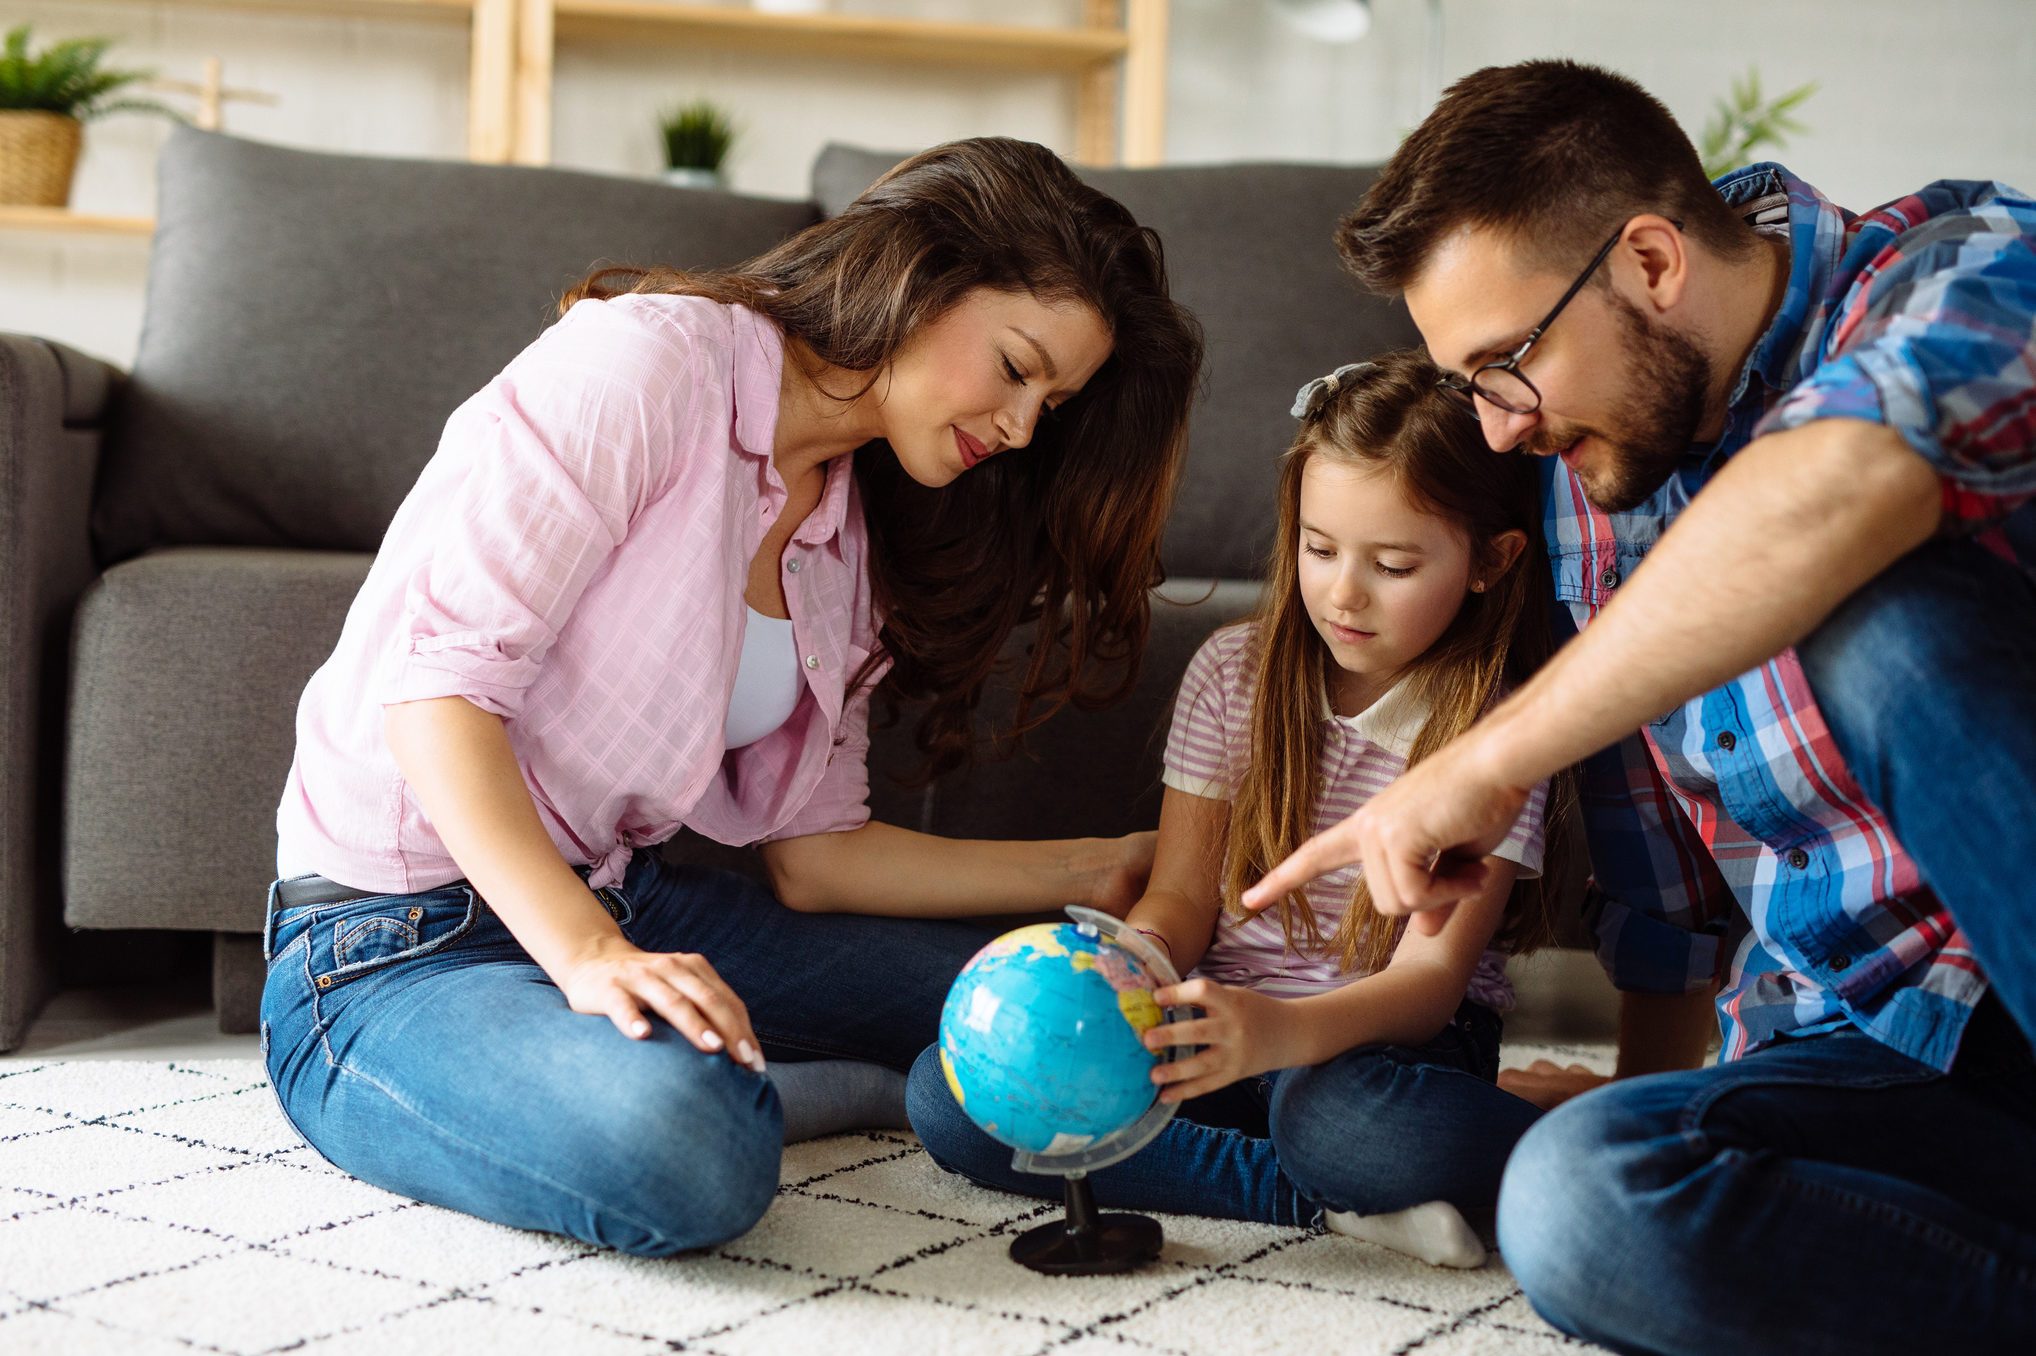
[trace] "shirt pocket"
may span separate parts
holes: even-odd
[[[1551,554],[1551,569],[1556,600],[1571,607],[1580,623],[1593,616],[1610,602],[1616,591],[1642,562],[1647,554],[1647,546],[1615,540],[1564,549]]]

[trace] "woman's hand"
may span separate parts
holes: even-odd
[[[1091,883],[1088,895],[1079,902],[1117,918],[1123,918],[1144,895],[1153,865],[1158,836],[1156,831],[1140,831],[1119,838],[1093,840],[1098,848],[1097,859],[1088,872]]]
[[[1609,1077],[1595,1072],[1580,1064],[1571,1064],[1565,1068],[1547,1059],[1537,1059],[1525,1069],[1501,1071],[1497,1081],[1501,1089],[1521,1098],[1546,1111],[1582,1093],[1590,1091],[1611,1081]]]
[[[1156,1067],[1152,1077],[1161,1086],[1160,1101],[1177,1102],[1211,1093],[1243,1077],[1303,1062],[1291,1047],[1297,1024],[1285,1001],[1249,990],[1197,978],[1155,991],[1154,998],[1163,1006],[1193,1005],[1204,1009],[1203,1017],[1159,1025],[1143,1034],[1144,1045],[1155,1053],[1169,1046],[1203,1046],[1188,1058]]]
[[[725,984],[704,957],[694,953],[650,953],[617,936],[603,941],[555,977],[573,1012],[607,1016],[622,1033],[634,1039],[647,1039],[652,1031],[644,1010],[655,1012],[700,1049],[711,1053],[726,1050],[737,1060],[759,1074],[765,1072],[765,1063],[742,1001]]]

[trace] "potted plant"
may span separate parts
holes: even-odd
[[[659,117],[667,167],[663,176],[668,182],[691,187],[719,188],[724,186],[721,168],[736,135],[733,123],[726,111],[706,99],[700,99],[667,111]]]
[[[1763,98],[1758,70],[1750,68],[1744,81],[1733,81],[1731,97],[1719,99],[1705,128],[1699,150],[1706,175],[1714,179],[1753,162],[1755,152],[1763,147],[1784,148],[1787,135],[1806,130],[1791,114],[1818,89],[1814,81],[1772,99]]]
[[[54,42],[32,57],[28,50],[30,28],[26,24],[11,28],[0,42],[0,204],[63,207],[68,203],[84,122],[119,111],[144,111],[176,116],[173,111],[152,101],[109,97],[150,76],[150,72],[105,69],[100,65],[111,39],[71,39]]]

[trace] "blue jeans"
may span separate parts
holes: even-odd
[[[1797,650],[1806,677],[1846,764],[1870,801],[1888,816],[1896,835],[1968,938],[1990,982],[2024,1032],[2036,1034],[2036,848],[2036,585],[2024,571],[1970,541],[1935,541],[1904,557],[1843,604]],[[2010,518],[2006,531],[2026,555],[2036,558],[2036,503]]]
[[[265,1063],[285,1113],[303,1137],[336,1166],[388,1190],[513,1226],[553,1232],[654,1257],[723,1242],[748,1230],[765,1212],[777,1186],[782,1114],[772,1084],[723,1055],[705,1054],[660,1021],[643,1042],[622,1036],[607,1018],[577,1014],[484,902],[465,886],[272,912],[264,949],[270,961],[260,1014]],[[667,865],[641,853],[621,886],[598,893],[628,938],[647,951],[700,951],[744,1001],[768,1059],[855,1057],[903,1070],[934,1035],[948,984],[988,935],[973,924],[794,913],[741,875]]]
[[[1100,1206],[1219,1217],[1312,1228],[1323,1208],[1367,1214],[1390,1212],[1432,1200],[1447,1200],[1469,1211],[1493,1206],[1506,1156],[1539,1113],[1532,1105],[1495,1087],[1501,1019],[1488,1008],[1466,1001],[1445,1031],[1420,1048],[1374,1045],[1355,1048],[1323,1064],[1286,1069],[1244,1080],[1186,1103],[1152,1142],[1128,1159],[1090,1175]],[[991,1187],[1040,1197],[1059,1197],[1060,1180],[1015,1171],[1011,1150],[982,1133],[956,1104],[933,1047],[922,1054],[908,1078],[907,1106],[915,1131],[939,1166]]]
[[[1535,1308],[1556,1327],[1621,1352],[1827,1354],[2036,1351],[2036,1076],[2027,1047],[1998,1003],[1988,1001],[1975,1015],[1952,1073],[1943,1075],[1854,1031],[1790,1040],[1719,1067],[1615,1082],[1558,1107],[1525,1135],[1506,1170],[1498,1211],[1499,1247]]]

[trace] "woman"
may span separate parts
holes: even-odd
[[[786,1117],[814,1122],[817,1091],[765,1056],[874,1061],[891,1087],[931,1037],[948,981],[983,937],[958,917],[1088,902],[1122,911],[1142,887],[1151,839],[960,843],[868,821],[867,724],[871,689],[926,705],[916,733],[931,776],[968,758],[973,712],[1002,645],[1021,620],[1038,620],[1017,723],[1122,694],[1139,654],[1201,346],[1195,323],[1169,299],[1158,240],[1038,146],[993,138],[938,147],[900,166],[840,215],[725,273],[603,271],[567,296],[561,320],[460,409],[390,529],[331,658],[306,687],[279,825],[279,879],[271,891],[262,1033],[270,1075],[292,1123],[330,1160],[368,1182],[480,1216],[655,1256],[727,1240],[751,1226],[770,1202]],[[777,899],[740,876],[668,866],[638,850],[684,828],[760,848]]]

